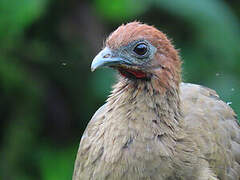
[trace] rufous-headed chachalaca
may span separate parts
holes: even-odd
[[[133,22],[121,26],[106,39],[106,46],[94,59],[91,66],[92,70],[105,66],[116,69],[120,74],[118,82],[114,86],[111,94],[104,105],[94,115],[88,125],[82,137],[75,164],[73,180],[240,180],[240,128],[233,110],[221,100],[214,90],[198,85],[186,83],[181,83],[181,62],[177,51],[165,35],[154,27],[137,22]]]

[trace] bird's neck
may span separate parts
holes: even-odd
[[[179,128],[179,122],[182,117],[182,113],[179,95],[179,89],[178,85],[168,89],[161,88],[157,82],[153,81],[147,81],[137,80],[133,81],[125,78],[122,78],[113,88],[112,94],[110,96],[107,101],[108,107],[111,107],[113,111],[118,114],[120,118],[129,121],[133,121],[144,124],[150,128],[156,126],[157,131],[161,131],[160,133],[172,134],[175,130]]]

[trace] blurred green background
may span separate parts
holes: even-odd
[[[104,69],[91,73],[90,68],[91,60],[101,48],[104,40],[108,34],[122,24],[134,20],[138,20],[155,26],[167,34],[173,41],[176,47],[180,50],[183,61],[183,81],[201,84],[217,90],[221,97],[239,114],[240,110],[240,1],[206,0],[197,1],[187,0],[94,0],[90,1],[84,0],[10,0],[0,0],[0,113],[1,121],[0,132],[1,154],[0,169],[0,180],[60,180],[71,179],[76,154],[81,136],[88,122],[93,114],[104,102],[115,80],[115,72],[109,69]]]

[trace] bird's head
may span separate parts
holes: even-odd
[[[179,83],[181,79],[181,62],[178,53],[175,49],[171,43],[164,34],[152,26],[151,26],[137,22],[132,22],[125,25],[122,25],[115,30],[106,40],[106,46],[94,59],[91,66],[92,71],[100,67],[111,67],[118,70],[123,77],[135,81],[157,81],[160,86],[165,89],[169,88],[173,86],[178,87]]]

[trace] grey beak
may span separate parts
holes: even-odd
[[[100,67],[112,66],[116,66],[121,64],[125,64],[130,65],[131,63],[126,59],[122,58],[110,49],[107,47],[105,47],[102,51],[101,50],[93,60],[91,66],[91,71],[93,71]]]

